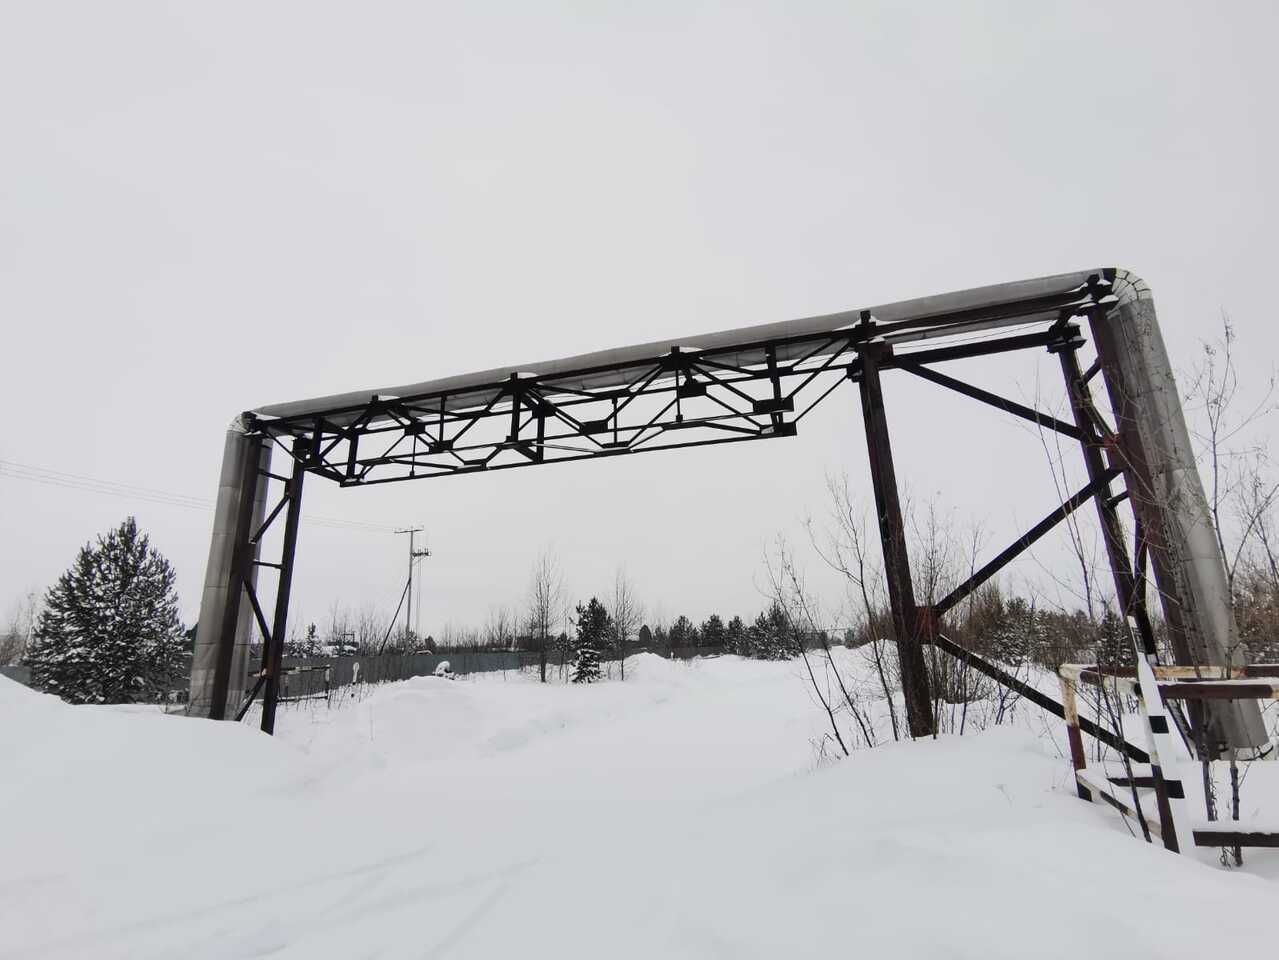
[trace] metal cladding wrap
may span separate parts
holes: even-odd
[[[262,524],[272,447],[268,438],[249,434],[238,418],[226,433],[213,527],[192,661],[189,714],[218,720],[232,715],[246,688],[252,615],[249,605],[241,602],[242,576],[255,579],[255,569],[249,561],[256,558],[256,550],[237,565],[237,531]]]
[[[583,390],[602,390],[626,384],[629,370],[665,357],[674,349],[689,351],[714,351],[722,361],[743,367],[765,362],[764,342],[797,341],[794,346],[776,345],[775,360],[781,364],[809,351],[809,344],[798,342],[852,328],[867,311],[881,325],[909,325],[911,331],[895,338],[896,342],[921,340],[958,331],[952,325],[930,331],[929,318],[996,309],[1002,305],[1078,293],[1078,299],[1085,300],[1088,281],[1104,272],[1096,269],[995,285],[836,313],[655,341],[548,361],[500,367],[474,373],[409,384],[403,384],[258,407],[251,412],[263,418],[297,418],[322,413],[330,424],[351,423],[373,396],[405,398],[448,393],[446,411],[459,410],[485,403],[494,385],[507,382],[513,375],[554,379],[559,384]],[[1041,317],[1026,313],[1017,317],[1019,323],[1056,320],[1060,311],[1054,306],[1043,309]],[[984,329],[998,324],[982,323]]]
[[[192,674],[192,713],[223,717],[244,692],[250,602],[265,639],[272,631],[254,587],[271,441],[291,455],[294,475],[268,525],[286,504],[295,525],[303,474],[310,472],[345,487],[566,462],[701,445],[795,436],[801,420],[841,384],[855,380],[861,388],[881,532],[899,590],[890,591],[902,661],[917,664],[907,710],[916,736],[932,729],[920,645],[940,645],[936,620],[1089,498],[1097,505],[1118,600],[1137,625],[1143,650],[1155,647],[1139,577],[1149,554],[1177,661],[1206,668],[1244,662],[1224,569],[1150,292],[1136,276],[1116,268],[1096,268],[786,321],[656,341],[542,362],[259,407],[244,414],[228,435]],[[911,594],[909,558],[903,548],[888,430],[877,380],[896,368],[1079,441],[1090,483],[933,607],[920,607]],[[936,366],[979,356],[1045,348],[1060,355],[1074,420],[1073,424],[942,373]],[[1215,745],[1248,749],[1267,741],[1258,705],[1245,701],[1204,706],[1208,734]],[[275,623],[285,624],[293,547],[287,536],[280,571]],[[1144,543],[1131,557],[1117,506],[1127,494]],[[1095,405],[1089,381],[1101,372],[1117,422],[1113,432]],[[1083,322],[1090,324],[1099,358],[1086,372],[1079,363]],[[272,700],[275,679],[267,669],[254,687]],[[1121,471],[1128,490],[1111,495]]]
[[[1114,283],[1114,301],[1104,313],[1094,314],[1091,324],[1116,422],[1118,452],[1135,515],[1140,519],[1150,555],[1169,635],[1178,662],[1184,665],[1219,666],[1243,664],[1248,656],[1240,641],[1224,566],[1181,405],[1179,394],[1148,286],[1134,275],[1118,270]],[[1220,743],[1244,749],[1262,746],[1269,739],[1256,701],[1208,704],[1211,729]]]

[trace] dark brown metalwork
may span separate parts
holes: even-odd
[[[1132,559],[1128,556],[1125,536],[1107,476],[1115,474],[1108,467],[1103,456],[1103,436],[1096,430],[1099,420],[1088,383],[1080,368],[1077,352],[1083,341],[1076,326],[1064,329],[1062,340],[1049,348],[1058,353],[1075,422],[1080,432],[1080,442],[1088,478],[1094,483],[1102,481],[1095,500],[1105,547],[1111,570],[1121,617],[1133,616],[1145,652],[1153,656],[1156,652],[1154,634],[1144,601],[1137,592]]]
[[[1080,506],[1109,488],[1109,482],[1119,475],[1119,471],[1106,470],[1100,477],[1091,481],[1073,495],[1016,541],[987,563],[940,601],[933,605],[933,610],[938,615],[944,614],[987,581],[1009,563],[1063,521]]]
[[[899,660],[902,687],[909,729],[913,737],[931,736],[935,731],[929,679],[921,644],[933,642],[934,619],[930,616],[922,619],[915,601],[904,528],[879,373],[879,359],[889,351],[881,344],[871,344],[860,348],[861,374],[859,381],[863,416],[892,617]]]
[[[244,414],[249,435],[272,439],[293,461],[292,475],[270,474],[287,485],[284,497],[254,533],[251,496],[236,517],[235,605],[245,592],[266,642],[267,657],[253,695],[264,689],[263,729],[273,726],[304,473],[313,472],[343,486],[358,486],[705,445],[795,436],[799,421],[848,379],[858,382],[910,732],[927,737],[935,727],[923,645],[930,643],[1060,717],[1064,707],[940,634],[938,619],[1089,499],[1095,500],[1122,612],[1135,616],[1144,647],[1154,649],[1143,597],[1145,540],[1138,537],[1136,564],[1128,557],[1117,510],[1130,491],[1110,489],[1122,465],[1128,488],[1139,473],[1129,461],[1114,463],[1117,439],[1094,405],[1087,384],[1101,372],[1110,390],[1110,370],[1099,359],[1081,372],[1076,352],[1083,343],[1077,321],[1088,318],[1098,334],[1098,318],[1114,301],[1115,270],[1077,277],[1049,292],[1042,281],[1028,282],[1038,295],[1009,296],[984,306],[924,308],[907,319],[876,320],[869,311],[843,313],[823,329],[770,326],[744,331],[739,339],[710,334],[712,347],[651,345],[590,355],[572,370],[570,360],[536,367],[540,374],[510,369],[401,389],[405,396],[350,394]],[[916,604],[881,385],[881,373],[897,368],[1080,442],[1089,483],[932,608]],[[1073,424],[937,371],[933,365],[1045,346],[1059,355],[1071,402]],[[271,630],[248,571],[257,541],[286,507],[286,529],[281,563],[258,562],[280,572]],[[236,616],[225,620],[217,666],[225,695]],[[1079,727],[1137,758],[1145,753],[1080,718]],[[939,298],[937,304],[972,304],[974,300]]]
[[[934,641],[937,647],[956,659],[989,677],[1044,710],[1062,719],[1067,719],[1067,712],[1064,706],[1003,669],[951,640],[943,634],[937,634]],[[1085,717],[1077,717],[1079,728],[1085,732],[1116,750],[1124,752],[1131,759],[1140,763],[1149,762],[1149,756],[1145,751],[1121,738],[1111,731],[1099,726]]]
[[[1094,307],[1099,292],[1092,289],[899,323],[878,323],[864,313],[862,322],[839,332],[739,345],[730,350],[710,351],[673,347],[666,356],[631,366],[625,386],[593,391],[576,386],[600,371],[590,368],[550,377],[510,375],[489,385],[467,387],[464,399],[444,391],[406,397],[371,396],[366,403],[292,417],[260,418],[245,414],[255,428],[277,440],[295,438],[294,463],[306,449],[304,470],[353,486],[702,445],[795,435],[798,421],[848,378],[859,385],[909,727],[913,736],[929,736],[934,730],[929,676],[922,647],[935,642],[939,616],[1045,534],[1086,499],[1109,490],[1110,471],[1105,471],[935,607],[924,610],[915,600],[880,379],[882,370],[897,368],[1080,441],[1093,436],[1093,426],[1068,423],[942,373],[929,366],[1011,351],[1045,347],[1061,341],[1062,323],[1030,333],[991,336],[979,341],[896,349],[881,338],[910,337],[913,330],[1043,317],[1049,309],[1075,316]],[[265,621],[255,594],[249,591],[256,618]],[[291,568],[291,547],[281,564]],[[1016,681],[999,671],[999,682]]]
[[[1245,847],[1274,848],[1279,847],[1279,832],[1195,829],[1192,832],[1195,845],[1202,847]]]
[[[287,628],[287,621],[304,481],[306,471],[307,453],[305,441],[299,438],[294,445],[294,468],[286,490],[288,505],[284,531],[273,627],[263,652],[263,671],[264,685],[261,730],[273,735],[277,705],[280,694],[280,675]]]
[[[907,372],[1034,423],[1038,426],[1054,430],[1077,440],[1083,440],[1083,435],[1077,427],[1047,414],[949,376],[917,363],[901,362],[896,366]]]

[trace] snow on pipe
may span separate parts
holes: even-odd
[[[1169,634],[1177,661],[1184,665],[1219,666],[1244,664],[1248,656],[1240,641],[1224,565],[1183,412],[1180,397],[1148,287],[1133,274],[1117,270],[1113,286],[1114,301],[1105,313],[1093,313],[1091,324],[1114,416],[1125,477],[1134,513],[1142,525]],[[1237,749],[1257,748],[1269,741],[1257,701],[1214,702],[1207,707],[1217,739]]]
[[[244,487],[251,482],[253,487],[251,529],[256,530],[264,520],[271,447],[268,439],[248,434],[242,418],[237,418],[226,434],[212,533],[193,654],[188,714],[201,717],[231,716],[246,692],[253,611],[247,602],[241,602],[242,589],[237,582],[232,590],[233,559]],[[215,704],[215,680],[227,617],[234,617],[236,621],[227,688],[222,704]],[[256,456],[258,469],[249,482],[246,460]],[[256,568],[250,565],[248,575],[252,583],[256,584]],[[254,546],[252,559],[256,559],[258,548]]]
[[[1134,510],[1146,534],[1159,593],[1177,659],[1181,664],[1209,666],[1243,662],[1247,655],[1240,645],[1222,559],[1216,542],[1174,378],[1147,286],[1128,271],[1107,268],[1015,282],[880,306],[871,310],[877,321],[924,320],[960,311],[981,312],[1025,298],[1080,292],[1079,311],[1089,315],[1117,423],[1119,446]],[[250,447],[262,450],[261,441],[245,435],[242,420],[229,432],[192,674],[192,712],[208,716],[212,674],[224,616],[232,609],[239,620],[229,699],[244,689],[250,612],[228,590],[240,482],[238,468]],[[582,388],[607,385],[622,375],[620,368],[671,349],[664,341],[558,360],[373,391],[377,394],[401,395],[484,386],[521,369],[540,376],[553,376],[593,366]],[[848,312],[703,335],[678,341],[704,348],[744,345],[772,337],[791,337],[846,329],[860,311]],[[1225,742],[1240,748],[1260,746],[1267,738],[1256,702],[1212,705],[1217,731]],[[335,412],[333,407],[368,403],[369,391],[258,408],[256,414],[270,418],[324,410],[333,423],[358,414]],[[1100,310],[1089,310],[1090,292],[1100,277],[1111,284]],[[1052,323],[1061,310],[1047,308],[1039,315],[1019,319]],[[995,327],[1011,321],[978,319],[973,328]],[[260,501],[266,478],[261,478],[257,496]]]

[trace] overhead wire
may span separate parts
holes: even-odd
[[[0,477],[69,489],[74,489],[144,502],[206,511],[214,508],[216,504],[212,499],[110,480],[105,480],[84,475],[0,459]],[[301,519],[304,523],[341,529],[365,530],[372,532],[393,532],[393,525],[317,515],[304,514]]]

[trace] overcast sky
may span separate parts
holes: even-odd
[[[581,4],[306,3],[6,3],[0,6],[0,321],[3,325],[1,460],[205,498],[214,496],[224,428],[238,411],[265,403],[399,383],[701,331],[766,322],[1085,267],[1126,266],[1151,283],[1174,362],[1185,367],[1227,310],[1238,327],[1247,377],[1260,378],[1273,366],[1276,186],[1279,5],[1259,4]],[[757,611],[762,544],[824,509],[824,475],[847,470],[870,500],[856,392],[845,386],[804,422],[799,438],[343,491],[315,478],[306,491],[308,512],[430,531],[423,628],[483,619],[491,604],[522,597],[534,555],[552,545],[576,597],[606,591],[620,561],[661,614]],[[887,385],[900,478],[923,499],[939,491],[960,522],[982,521],[996,548],[1055,502],[1035,435],[922,381]],[[0,606],[55,579],[85,541],[133,513],[176,567],[185,618],[196,616],[212,512],[0,476]],[[331,599],[395,607],[406,544],[388,531],[302,528],[294,620],[322,620]],[[1020,398],[1058,393],[1052,358],[1032,356],[949,369]]]

